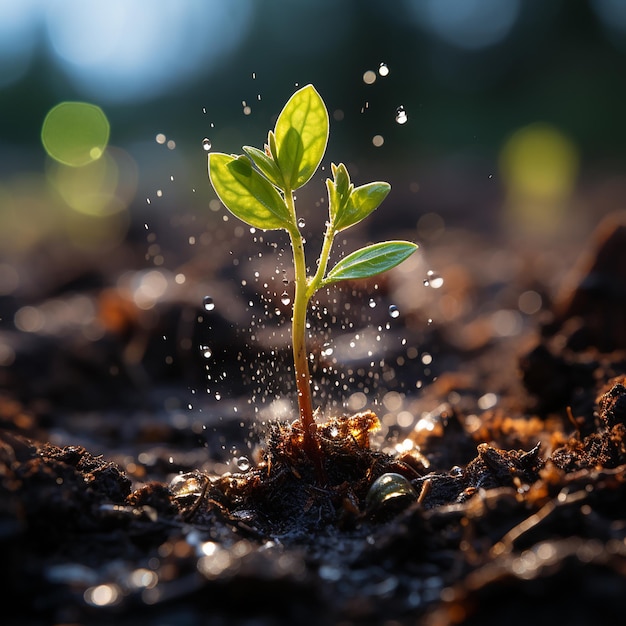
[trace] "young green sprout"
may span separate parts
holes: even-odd
[[[338,233],[360,222],[379,206],[390,191],[390,184],[378,181],[354,188],[344,164],[331,165],[333,179],[326,179],[329,201],[329,216],[316,272],[311,276],[307,275],[303,238],[299,229],[293,193],[308,182],[317,170],[325,153],[329,131],[329,119],[325,103],[312,85],[307,85],[293,94],[278,117],[274,131],[269,132],[265,151],[244,145],[245,155],[210,154],[208,158],[209,177],[216,194],[229,211],[250,226],[264,230],[285,229],[289,235],[293,254],[295,285],[292,318],[292,339],[294,366],[304,450],[318,469],[322,467],[314,417],[306,343],[306,318],[308,303],[319,289],[341,281],[368,278],[392,268],[408,258],[417,248],[416,244],[405,241],[388,241],[366,246],[343,258],[327,271],[333,240]]]

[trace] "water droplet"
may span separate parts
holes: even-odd
[[[214,310],[215,306],[215,304],[212,297],[210,296],[205,296],[203,299],[203,307],[206,311],[210,311]]]
[[[369,307],[371,308],[375,308],[376,306],[376,301],[374,299],[370,299],[369,302]]]
[[[395,305],[390,305],[388,309],[390,317],[394,318],[398,318],[400,314],[400,312],[397,306]]]
[[[212,146],[211,141],[207,138],[205,137],[202,141],[202,146],[205,151],[209,152]]]
[[[444,279],[435,272],[433,270],[429,270],[426,277],[423,281],[424,286],[433,288],[438,289],[444,285]]]
[[[200,346],[200,350],[204,358],[207,359],[211,358],[212,354],[212,353],[211,349],[207,346]]]
[[[373,84],[376,80],[376,73],[371,70],[367,70],[363,75],[363,82],[366,84]]]
[[[235,464],[239,471],[244,472],[248,471],[250,468],[251,464],[249,460],[246,456],[242,456],[235,459]]]
[[[305,219],[303,218],[299,218],[297,223],[299,228],[304,228],[306,224]]]
[[[385,77],[389,75],[389,68],[386,63],[382,62],[381,62],[378,69],[378,72],[381,77]]]
[[[170,483],[169,487],[175,498],[185,498],[189,496],[200,496],[207,481],[206,477],[199,472],[195,471],[175,476]]]
[[[408,116],[403,106],[399,106],[401,107],[398,107],[396,112],[395,121],[399,124],[403,125],[404,124],[408,121]]]
[[[404,508],[417,499],[417,493],[410,483],[404,476],[394,473],[385,473],[376,480],[371,486],[366,497],[366,509],[373,514],[380,514],[396,512]]]
[[[289,305],[291,301],[289,295],[285,290],[281,295],[281,303],[284,305]]]

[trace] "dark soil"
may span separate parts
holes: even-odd
[[[228,379],[242,380],[234,346],[246,344],[232,329],[243,312],[213,313],[211,333],[197,323],[200,285],[174,298],[163,298],[150,313],[131,307],[120,291],[94,281],[42,297],[41,305],[87,293],[99,303],[104,334],[91,338],[71,328],[45,334],[6,329],[2,341],[16,356],[0,376],[0,538],[2,555],[3,624],[240,625],[305,624],[616,624],[626,609],[626,226],[611,222],[594,237],[569,286],[556,292],[534,252],[506,251],[519,256],[516,271],[505,280],[487,270],[497,246],[455,237],[432,253],[447,284],[439,295],[462,312],[428,326],[432,300],[404,297],[402,325],[390,329],[435,358],[428,369],[392,347],[374,357],[395,365],[381,370],[379,393],[397,392],[413,422],[385,403],[344,416],[318,418],[317,438],[324,457],[323,480],[304,452],[298,422],[274,419],[259,428],[249,404],[236,404],[246,385],[234,382],[231,398],[240,409],[219,414],[220,403],[205,404],[205,415],[184,410],[185,389],[203,368],[195,347],[209,341]],[[495,332],[494,312],[511,309],[511,297],[528,289],[543,295],[543,309],[524,318],[516,333]],[[390,281],[379,285],[378,297],[393,303],[407,286]],[[353,363],[354,391],[364,391],[368,367]],[[261,360],[268,357],[277,338],[259,334]],[[192,340],[172,349],[166,339],[181,333]],[[348,290],[342,297],[358,304],[361,294]],[[4,301],[5,317],[21,303]],[[555,276],[572,261],[565,253]],[[315,380],[330,384],[319,370]]]

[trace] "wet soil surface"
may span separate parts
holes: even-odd
[[[4,624],[366,624],[591,624],[615,623],[626,607],[626,226],[606,223],[588,244],[585,258],[568,273],[576,253],[516,251],[463,234],[431,247],[429,265],[414,265],[377,283],[349,287],[337,300],[363,308],[363,293],[377,294],[370,317],[331,331],[334,362],[316,368],[315,385],[344,386],[345,408],[329,405],[319,418],[316,436],[323,460],[318,468],[302,450],[302,431],[281,398],[249,398],[239,352],[250,350],[249,341],[234,330],[249,313],[238,306],[227,276],[216,275],[208,285],[191,277],[203,268],[186,267],[187,287],[173,293],[164,290],[149,308],[101,279],[67,285],[35,302],[2,301],[4,318],[17,316],[19,327],[3,329],[0,411],[0,531]],[[278,370],[289,360],[283,325],[270,319],[253,334],[258,358]],[[211,386],[203,365],[208,345],[224,381],[233,381],[228,397],[203,395],[195,388]],[[433,265],[446,280],[439,290],[422,286],[420,270]],[[372,339],[361,355],[358,342],[372,327],[387,339]],[[402,316],[390,323],[388,305],[398,306]],[[205,293],[215,294],[216,307],[201,300]],[[24,315],[43,320],[34,331]],[[330,359],[329,342],[315,349]],[[247,277],[248,267],[237,268],[237,280]]]

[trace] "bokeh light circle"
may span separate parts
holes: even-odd
[[[75,167],[83,166],[100,158],[104,152],[109,140],[110,126],[107,118],[101,108],[95,105],[83,102],[62,102],[51,109],[46,116],[42,127],[41,136],[44,147],[49,156],[61,163]]]

